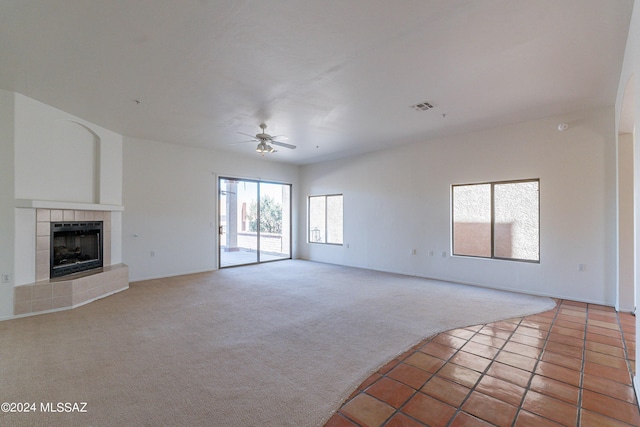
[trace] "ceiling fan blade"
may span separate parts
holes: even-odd
[[[277,139],[284,140],[290,140],[288,139],[290,138],[285,135],[274,135],[276,136],[271,136],[271,139],[274,140],[279,140]]]
[[[286,143],[272,140],[271,142],[270,140],[270,144],[275,145],[286,148],[292,149],[296,149],[296,146],[291,144]]]
[[[253,139],[252,140],[240,141],[229,143],[229,145],[234,145],[246,143],[251,142],[257,142],[257,140]]]
[[[256,137],[257,136],[241,132],[237,132],[237,133],[242,135],[245,136],[255,139]]]

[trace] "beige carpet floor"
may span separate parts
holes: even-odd
[[[399,275],[297,260],[292,260],[131,284],[131,289],[73,310],[0,322],[0,402],[35,403],[35,413],[0,413],[1,426],[321,426],[350,394],[371,372],[421,339],[444,330],[545,311],[556,304],[551,299],[478,288]],[[41,411],[61,403],[86,402],[85,413]]]

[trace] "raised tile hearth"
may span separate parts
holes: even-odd
[[[128,267],[124,263],[106,267],[97,273],[80,275],[80,277],[69,276],[69,280],[45,280],[30,284],[14,287],[14,316],[23,315],[56,310],[73,308],[126,289],[129,287],[128,280]]]

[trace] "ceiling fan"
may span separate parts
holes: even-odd
[[[254,135],[247,134],[242,132],[237,132],[240,134],[252,138],[251,140],[245,141],[241,141],[235,144],[250,142],[257,142],[256,151],[264,156],[265,153],[273,153],[277,151],[271,146],[273,145],[291,149],[295,149],[297,147],[295,145],[282,142],[277,139],[289,139],[283,135],[272,136],[264,132],[267,126],[264,122],[258,126],[261,128],[261,133]]]

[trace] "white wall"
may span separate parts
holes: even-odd
[[[122,205],[122,136],[50,106],[16,93],[15,101],[15,198],[21,199]]]
[[[615,136],[613,107],[440,139],[342,160],[307,166],[301,168],[300,229],[299,256],[313,260],[396,272],[611,305],[615,302]],[[450,187],[456,184],[519,179],[540,177],[541,209],[541,260],[539,264],[450,256]],[[306,196],[328,193],[344,193],[344,246],[306,244]],[[568,123],[570,128],[562,133],[557,130],[558,123]],[[578,264],[586,264],[586,271],[578,271]],[[417,255],[409,254],[414,247]]]
[[[216,212],[217,191],[216,184],[217,175],[274,181],[292,184],[294,205],[297,199],[299,167],[273,162],[258,155],[254,158],[133,138],[124,138],[124,204],[126,208],[123,215],[123,262],[129,265],[131,281],[212,270],[217,268],[217,244],[218,216]],[[297,223],[293,222],[294,242]]]
[[[634,231],[633,219],[634,211],[633,182],[634,164],[633,134],[628,134],[618,135],[618,160],[617,164],[618,176],[618,282],[616,310],[626,312],[633,312],[635,307],[634,278],[634,241],[633,237]]]
[[[13,146],[14,132],[14,93],[0,90],[0,273],[10,275],[11,279],[8,283],[0,283],[0,319],[9,318],[13,313],[13,292],[15,272],[14,267],[14,162],[14,150]]]
[[[621,115],[623,111],[623,104],[634,106],[631,122],[637,126],[640,122],[640,84],[634,84],[634,91],[631,95],[633,100],[624,99],[627,84],[632,77],[636,82],[640,74],[640,4],[635,2],[632,13],[629,32],[619,84],[615,108],[616,120],[616,133],[620,133],[619,127]],[[638,138],[634,136],[634,200],[635,252],[634,256],[635,274],[635,306],[640,305],[640,277],[639,273],[640,259],[640,149],[638,145]],[[640,394],[640,381],[637,375],[633,378],[636,394]],[[636,331],[640,331],[640,317],[636,316]],[[640,347],[636,347],[636,359],[640,358]]]
[[[36,282],[36,226],[36,209],[26,209],[15,208],[14,234],[15,240],[14,250],[15,258],[15,271],[14,282],[16,286],[32,283]]]

